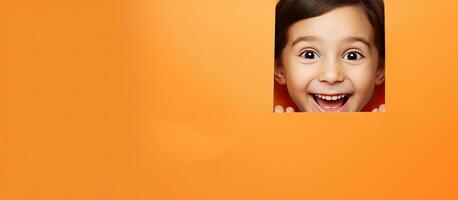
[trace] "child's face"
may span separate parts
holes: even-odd
[[[368,102],[371,98],[376,84],[382,83],[384,75],[383,68],[378,68],[378,52],[375,46],[373,29],[364,11],[358,6],[345,6],[333,10],[323,15],[298,21],[289,28],[287,36],[288,40],[282,52],[281,59],[276,62],[275,78],[280,84],[286,84],[290,96],[301,111],[312,112],[345,112],[360,111]]]

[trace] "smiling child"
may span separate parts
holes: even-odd
[[[300,111],[305,112],[360,112],[371,99],[374,93],[375,86],[383,83],[385,78],[384,5],[382,0],[280,0],[276,7],[275,48],[275,70],[274,77],[276,82],[286,87],[290,97]]]

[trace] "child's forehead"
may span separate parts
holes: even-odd
[[[290,42],[294,41],[297,37],[313,36],[323,40],[345,40],[349,38],[363,38],[373,43],[374,36],[374,32],[368,18],[363,9],[359,6],[344,6],[332,10],[322,15],[315,17],[301,20],[294,23],[288,30],[288,37]]]

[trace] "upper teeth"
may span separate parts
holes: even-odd
[[[339,95],[335,95],[331,96],[329,95],[315,94],[315,97],[320,98],[326,100],[336,100],[346,97],[346,94]]]

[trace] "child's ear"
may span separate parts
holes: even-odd
[[[376,85],[378,85],[382,84],[385,80],[385,69],[384,67],[380,67],[377,69],[376,76]]]
[[[286,84],[286,80],[283,66],[282,66],[280,61],[278,60],[276,60],[275,63],[275,68],[274,77],[277,83],[282,85]]]

